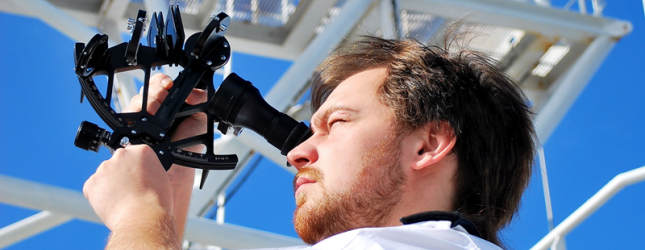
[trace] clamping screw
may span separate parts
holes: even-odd
[[[229,44],[226,42],[224,42],[223,46],[224,48],[228,48]]]
[[[164,153],[164,151],[159,151],[159,154],[163,155]]]
[[[221,58],[222,61],[226,60],[228,58],[226,56],[222,55]]]
[[[233,135],[237,137],[238,136],[242,133],[243,129],[243,127],[231,127]]]
[[[206,64],[210,66],[211,64],[212,66],[212,61],[208,60],[207,62],[206,60]]]
[[[216,14],[213,14],[210,16],[211,20],[218,21],[220,21],[219,16],[218,18]]]
[[[141,17],[137,19],[139,21],[143,23],[143,27],[142,30],[144,33],[146,30],[147,19],[145,18]]]
[[[164,134],[163,132],[158,135],[161,137],[165,137],[165,132]]]
[[[145,117],[141,118],[141,120],[145,122],[146,120],[147,122],[147,118]]]
[[[134,27],[135,23],[135,20],[131,18],[128,18],[127,29],[128,31],[133,32]]]
[[[220,24],[219,27],[220,31],[226,31],[227,30],[227,26],[223,24]]]
[[[130,141],[128,137],[123,137],[120,141],[120,145],[123,147],[125,147],[129,145],[130,145]]]
[[[138,132],[136,130],[132,130],[131,132],[132,134],[136,134]]]

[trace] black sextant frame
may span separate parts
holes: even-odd
[[[97,34],[86,44],[76,43],[74,52],[75,68],[82,90],[81,101],[86,98],[101,118],[113,131],[111,133],[89,122],[83,122],[79,128],[75,144],[83,149],[97,151],[101,145],[113,151],[127,144],[147,144],[154,150],[166,171],[174,164],[203,169],[202,187],[209,170],[234,169],[238,160],[236,155],[215,155],[212,143],[214,139],[214,122],[220,122],[218,128],[224,134],[231,129],[231,125],[221,121],[217,116],[208,111],[208,103],[193,105],[186,104],[185,100],[194,88],[206,89],[210,101],[216,91],[213,84],[214,71],[222,67],[228,62],[231,52],[230,45],[224,36],[230,22],[230,17],[224,13],[213,16],[209,24],[204,30],[185,39],[184,31],[178,6],[171,6],[164,21],[163,13],[154,13],[150,21],[146,46],[140,43],[146,24],[146,11],[140,10],[136,19],[129,22],[133,33],[130,41],[108,48],[108,35]],[[113,88],[115,73],[141,69],[145,72],[141,111],[129,113],[118,113],[111,106]],[[147,107],[149,81],[152,70],[164,65],[179,66],[185,68],[177,77],[167,96],[156,113],[151,116]],[[207,117],[207,133],[172,142],[170,136],[178,124],[186,117],[202,111]],[[100,92],[92,77],[100,75],[106,75],[108,79],[105,96]],[[180,149],[199,144],[205,145],[207,152],[192,152]],[[233,127],[234,131],[239,131],[238,127]]]

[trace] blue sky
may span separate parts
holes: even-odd
[[[101,162],[111,156],[104,148],[97,154],[75,148],[73,142],[77,127],[84,120],[102,124],[88,103],[79,104],[80,87],[73,71],[73,41],[36,19],[0,13],[0,90],[0,174],[21,178],[81,191],[84,182]],[[617,174],[645,165],[645,85],[643,79],[645,48],[645,20],[641,1],[610,1],[603,15],[630,21],[634,27],[633,32],[619,42],[557,128],[545,146],[545,150],[556,226]],[[290,174],[263,159],[257,168],[227,206],[227,222],[292,236],[296,236],[291,223],[291,216],[294,206]],[[641,225],[645,220],[645,183],[640,183],[626,188],[566,237],[568,249],[645,249],[645,244],[640,237],[645,231]],[[108,231],[104,226],[78,220],[74,220],[16,244],[6,249],[103,249]],[[506,244],[513,249],[527,249],[541,239],[548,231],[540,175],[537,171],[524,197],[522,209],[514,223],[503,232]],[[233,54],[233,71],[256,84],[264,95],[292,63],[240,54]],[[0,203],[0,228],[39,212]],[[551,1],[560,6],[562,1]]]

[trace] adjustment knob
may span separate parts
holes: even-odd
[[[83,121],[79,127],[77,133],[74,143],[74,145],[84,150],[98,152],[100,145],[109,140],[110,133],[105,130],[101,128],[97,125],[87,121]]]

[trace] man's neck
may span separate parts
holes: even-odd
[[[412,172],[408,173],[406,181],[402,188],[402,195],[401,200],[393,210],[386,226],[397,226],[402,224],[399,220],[403,217],[427,211],[454,211],[453,205],[454,189],[454,180],[450,177],[454,175],[452,171],[443,171],[428,174],[426,173]]]

